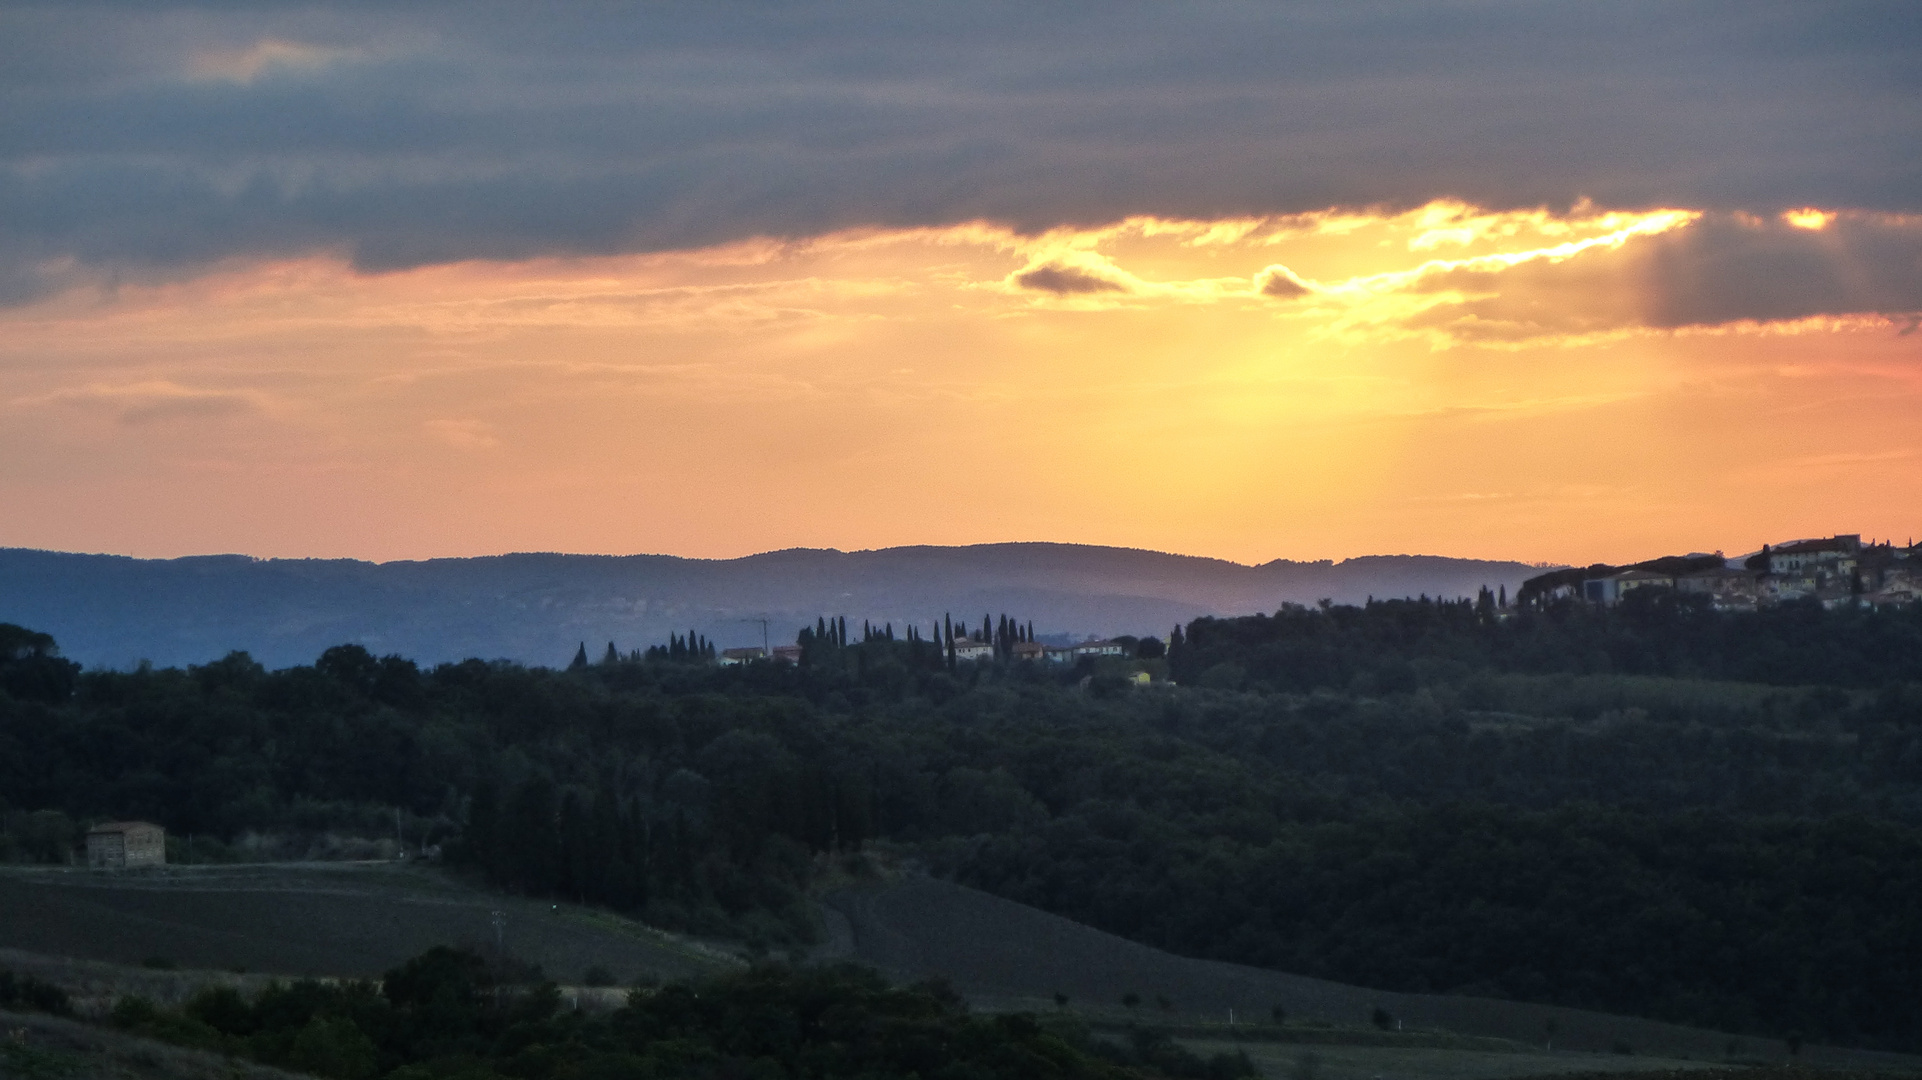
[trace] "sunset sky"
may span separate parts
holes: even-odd
[[[1913,4],[1422,4],[826,5],[7,5],[0,24],[0,545],[163,556],[213,552],[392,559],[534,550],[732,556],[776,548],[1043,540],[1112,544],[1254,561],[1413,553],[1573,562],[1626,560],[1844,531],[1904,540],[1922,530],[1922,23]]]

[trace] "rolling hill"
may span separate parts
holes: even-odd
[[[812,963],[852,961],[876,967],[898,981],[946,977],[979,1010],[1049,1012],[1066,1007],[1101,1032],[1144,1024],[1206,1051],[1244,1049],[1271,1078],[1295,1075],[1305,1054],[1325,1080],[1360,1080],[1379,1075],[1448,1080],[1655,1070],[1788,1060],[1782,1044],[1601,1013],[1471,997],[1396,994],[1240,965],[1180,957],[963,886],[911,874],[841,886],[821,898],[828,940],[813,951]],[[61,983],[88,1014],[99,1013],[116,994],[135,993],[174,1004],[208,981],[254,992],[278,976],[369,977],[435,944],[467,944],[491,952],[494,913],[500,913],[506,950],[570,984],[597,965],[626,980],[676,980],[737,967],[737,956],[588,908],[483,892],[435,869],[392,862],[191,867],[117,874],[46,868],[0,871],[0,966]],[[1808,1067],[1914,1073],[1918,1061],[1904,1055],[1806,1045],[1796,1060]],[[49,1050],[107,1053],[116,1035],[43,1018]],[[1377,1007],[1392,1015],[1390,1032],[1373,1027]],[[620,990],[595,995],[600,1009],[619,1003]],[[1276,1005],[1287,1010],[1286,1029],[1269,1021]],[[135,966],[163,957],[179,971]],[[1141,999],[1133,1009],[1120,1002],[1131,991]],[[572,986],[575,1001],[591,993]]]
[[[946,612],[971,620],[1002,611],[1033,620],[1040,635],[1077,639],[1090,635],[1159,634],[1194,617],[1271,611],[1285,602],[1359,602],[1370,596],[1473,595],[1481,586],[1515,588],[1539,569],[1522,563],[1401,555],[1255,565],[1132,549],[1028,543],[857,551],[790,549],[736,559],[538,554],[383,563],[220,555],[161,560],[0,548],[0,619],[54,634],[66,655],[85,664],[125,668],[145,659],[162,666],[205,662],[239,649],[274,667],[310,662],[326,647],[348,642],[430,663],[482,657],[561,665],[583,640],[597,656],[609,640],[630,651],[692,628],[723,647],[762,643],[762,618],[775,644],[822,615],[925,626]]]
[[[945,977],[978,1007],[1043,1011],[1056,1007],[1058,993],[1078,1012],[1098,1022],[1165,1024],[1192,1037],[1226,1040],[1235,1034],[1234,1017],[1255,1040],[1276,1006],[1294,1021],[1318,1022],[1352,1031],[1369,1029],[1379,1007],[1397,1030],[1429,1029],[1506,1041],[1511,1052],[1553,1044],[1556,1051],[1704,1062],[1786,1060],[1784,1043],[1583,1010],[1469,996],[1391,993],[1237,964],[1181,957],[1099,931],[1071,920],[939,879],[911,876],[884,883],[840,889],[824,897],[831,940],[817,955],[852,959],[875,967],[900,980]],[[1810,1066],[1915,1072],[1921,1062],[1909,1055],[1804,1045],[1798,1058]],[[1331,1034],[1331,1043],[1366,1042],[1351,1035]],[[1141,1000],[1132,1010],[1120,1002],[1131,992]]]
[[[501,895],[467,886],[452,876],[397,863],[311,863],[175,867],[155,872],[101,874],[65,868],[0,869],[0,949],[126,966],[157,958],[187,968],[289,975],[372,977],[435,945],[464,945],[491,952],[497,940],[510,954],[540,965],[553,979],[576,983],[591,966],[606,967],[624,982],[640,976],[672,981],[736,965],[734,956],[588,908]],[[0,955],[0,967],[21,965]]]

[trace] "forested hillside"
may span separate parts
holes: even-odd
[[[806,633],[802,664],[721,668],[669,658],[615,659],[565,672],[475,661],[424,669],[351,646],[331,649],[315,664],[270,673],[244,656],[186,669],[78,673],[39,638],[15,633],[0,662],[0,780],[10,858],[57,858],[88,819],[145,817],[197,838],[199,857],[229,857],[264,833],[291,839],[328,830],[391,836],[395,827],[509,889],[605,902],[656,921],[782,946],[815,932],[804,896],[823,854],[881,842],[959,880],[1172,950],[1393,989],[1506,995],[1777,1036],[1922,1050],[1922,989],[1913,978],[1922,922],[1922,611],[1826,612],[1814,607],[1722,615],[1666,600],[1605,611],[1569,606],[1499,618],[1490,605],[1401,602],[1192,623],[1170,639],[1166,659],[1110,660],[1072,670],[1015,663],[952,664],[932,642]]]

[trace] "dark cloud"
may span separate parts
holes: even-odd
[[[1825,314],[1856,313],[1894,315],[1922,311],[1922,217],[1893,221],[1875,216],[1844,214],[1821,230],[1798,228],[1778,220],[1744,220],[1728,215],[1712,215],[1690,228],[1647,245],[1641,270],[1646,322],[1658,328],[1718,324],[1741,320],[1785,320]]]
[[[1836,6],[1761,2],[1573,4],[1429,0],[1330,5],[1254,3],[683,5],[92,4],[65,1],[0,9],[0,291],[13,300],[53,285],[74,267],[192,267],[224,256],[338,250],[375,269],[455,259],[647,250],[858,225],[921,225],[985,217],[1032,229],[1135,215],[1219,216],[1459,198],[1485,206],[1668,205],[1766,211],[1802,204],[1922,211],[1922,23],[1909,0]]]
[[[1799,319],[1818,315],[1881,315],[1904,320],[1922,311],[1922,217],[1844,213],[1820,229],[1799,228],[1778,216],[1766,218],[1736,213],[1710,213],[1688,226],[1557,261],[1541,259],[1502,269],[1467,267],[1423,275],[1414,288],[1425,293],[1458,292],[1470,298],[1463,303],[1435,306],[1410,322],[1472,340],[1519,340],[1638,327],[1663,329]]]
[[[1015,282],[1025,288],[1062,295],[1127,291],[1124,284],[1076,267],[1055,263],[1050,263],[1017,273]]]
[[[1257,291],[1262,295],[1283,300],[1295,299],[1308,294],[1312,289],[1295,272],[1283,265],[1275,264],[1266,268],[1257,275],[1255,281]]]

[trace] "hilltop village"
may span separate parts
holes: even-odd
[[[1665,556],[1627,565],[1598,564],[1555,569],[1526,580],[1511,599],[1504,590],[1485,590],[1474,606],[1497,617],[1570,600],[1611,608],[1639,590],[1659,589],[1694,598],[1718,611],[1751,611],[1792,602],[1818,603],[1825,609],[1898,607],[1912,604],[1922,592],[1922,544],[1863,541],[1859,534],[1842,534],[1766,545],[1756,552],[1731,558],[1721,553]],[[986,617],[978,628],[944,617],[929,634],[911,626],[897,639],[894,625],[866,623],[852,637],[845,619],[822,619],[801,631],[795,644],[718,649],[695,631],[632,657],[703,661],[727,667],[757,662],[801,663],[812,645],[846,647],[851,641],[898,640],[929,648],[949,662],[986,661],[1074,664],[1090,658],[1159,659],[1168,647],[1160,639],[1123,637],[1059,644],[1039,641],[1030,622]],[[575,659],[575,667],[588,663],[584,644]],[[623,658],[610,642],[607,660]]]
[[[1071,664],[1086,658],[1108,657],[1155,658],[1162,654],[1161,642],[1156,639],[1115,638],[1058,645],[1037,641],[1031,621],[1026,624],[1003,615],[998,622],[986,616],[977,631],[946,617],[934,627],[932,638],[924,638],[917,628],[909,628],[902,639],[911,643],[931,642],[951,662],[1006,660]],[[849,640],[845,618],[819,621],[813,630],[803,629],[798,644],[724,649],[712,656],[723,667],[765,660],[798,664],[812,642],[820,641],[845,647]],[[860,640],[897,640],[893,625],[863,624]]]
[[[1706,597],[1716,610],[1749,610],[1792,601],[1814,601],[1826,608],[1899,606],[1913,603],[1922,589],[1922,544],[1864,543],[1858,533],[1766,545],[1753,554],[1726,559],[1721,553],[1667,556],[1625,566],[1601,564],[1551,571],[1524,582],[1516,598],[1518,604],[1539,606],[1570,597],[1610,607],[1638,589],[1657,588]]]

